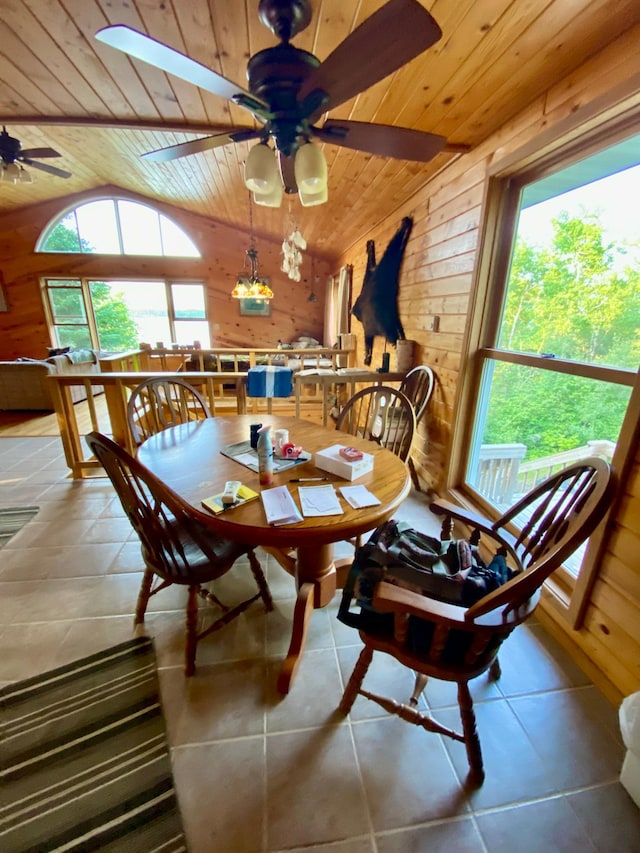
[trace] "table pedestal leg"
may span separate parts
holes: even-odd
[[[336,584],[332,544],[310,547],[299,547],[296,568],[296,575],[298,590],[297,599],[294,611],[291,641],[287,655],[284,661],[278,679],[277,686],[280,693],[288,693],[301,659],[304,649],[309,622],[314,608],[324,607],[331,601],[336,590]]]

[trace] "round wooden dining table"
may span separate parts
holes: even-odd
[[[391,452],[370,441],[301,419],[276,415],[239,415],[227,417],[215,417],[174,426],[148,438],[138,449],[138,460],[191,506],[198,519],[224,537],[264,548],[296,579],[297,593],[290,646],[278,678],[278,691],[288,693],[303,651],[312,609],[327,606],[337,589],[333,544],[369,532],[390,517],[409,493],[412,481],[407,466]],[[279,526],[268,525],[261,500],[255,500],[216,515],[202,507],[202,500],[222,491],[227,480],[237,480],[257,491],[261,491],[258,474],[221,452],[228,445],[250,439],[250,425],[256,421],[272,425],[272,436],[280,428],[289,430],[290,440],[312,454],[312,458],[274,476],[272,487],[286,484],[299,508],[297,478],[325,477],[337,487],[349,485],[349,481],[315,467],[313,454],[334,444],[353,446],[374,456],[373,470],[352,482],[366,486],[380,501],[379,505],[354,510],[338,492],[343,515],[308,517],[296,523]],[[311,487],[320,483],[300,483]]]

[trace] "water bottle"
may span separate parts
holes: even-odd
[[[257,447],[259,474],[259,481],[261,486],[267,486],[272,484],[273,480],[273,448],[270,431],[271,425],[264,425],[258,432],[258,440]]]

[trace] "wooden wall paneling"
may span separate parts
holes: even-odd
[[[452,121],[463,138],[470,133],[484,135],[483,131],[498,115],[502,124],[517,112],[510,97],[517,97],[521,106],[536,98],[540,89],[552,87],[556,81],[572,71],[601,48],[624,32],[631,22],[639,20],[638,4],[633,0],[623,0],[616,8],[616,13],[612,15],[609,0],[602,0],[589,4],[590,12],[599,20],[597,36],[594,32],[588,42],[583,38],[572,42],[582,55],[567,50],[568,31],[573,33],[582,26],[581,16],[576,14],[574,5],[557,0],[549,8],[546,15],[537,18],[518,40],[514,42],[495,64],[488,64],[475,80],[474,99],[478,106],[475,111],[454,109],[448,118]],[[532,85],[534,79],[545,84],[539,88]],[[526,75],[522,56],[530,56],[526,64]],[[550,37],[548,33],[557,31],[557,35]]]
[[[490,140],[443,171],[396,213],[412,206],[424,212],[411,234],[401,273],[399,303],[407,337],[417,340],[419,357],[436,368],[438,383],[425,425],[426,435],[420,431],[415,455],[423,484],[428,488],[442,488],[461,369],[461,361],[481,225],[488,164],[496,157],[502,157],[545,129],[550,122],[549,107],[553,109],[553,120],[560,123],[570,117],[573,106],[605,91],[600,85],[604,68],[611,68],[601,55],[587,61],[581,70],[572,75],[570,85],[552,89],[507,123]],[[628,496],[623,501],[616,522],[617,533],[611,538],[598,583],[594,587],[586,621],[580,631],[567,631],[566,624],[557,614],[553,617],[555,630],[601,681],[612,697],[640,688],[639,656],[640,636],[640,573],[635,563],[627,565],[639,548],[640,465],[636,465],[626,487]],[[399,221],[395,214],[376,225],[342,255],[341,263],[354,263],[354,297],[359,293],[367,238],[383,247]],[[631,39],[627,33],[621,40],[626,62],[615,62],[616,72],[607,75],[607,87],[617,86],[627,79],[632,82],[639,61],[640,33]],[[436,334],[429,329],[429,317],[435,312],[440,316],[440,332]],[[361,326],[355,321],[351,324],[361,346]],[[615,56],[617,45],[612,45],[604,54]],[[550,604],[545,612],[546,622],[554,611]]]
[[[0,314],[0,358],[11,359],[22,356],[38,357],[45,354],[50,341],[40,294],[39,277],[64,273],[70,276],[133,278],[172,278],[178,280],[204,280],[207,286],[209,315],[214,345],[245,346],[276,346],[278,339],[289,341],[304,333],[322,339],[324,304],[321,291],[315,303],[308,303],[307,282],[293,283],[280,270],[282,246],[256,235],[262,274],[269,276],[275,293],[270,318],[240,317],[238,303],[229,296],[237,273],[242,269],[249,238],[248,234],[216,221],[161,204],[155,206],[175,221],[191,235],[203,254],[203,259],[146,258],[134,256],[62,255],[34,252],[33,247],[42,230],[63,205],[59,202],[50,202],[15,215],[0,216],[0,263],[5,275],[11,310]],[[322,280],[333,270],[333,262],[316,255],[316,273]],[[311,251],[304,252],[303,275],[308,280],[311,268]],[[78,203],[91,195],[81,194],[74,202]]]
[[[578,108],[600,96],[604,95],[614,89],[620,80],[628,79],[640,72],[640,59],[638,55],[638,44],[640,23],[636,23],[605,48],[591,57],[586,65],[574,71],[549,90],[545,97],[545,111],[550,121],[555,121],[573,112]],[[585,75],[585,68],[589,73]]]

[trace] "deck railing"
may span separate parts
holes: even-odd
[[[477,481],[475,485],[479,492],[497,506],[506,508],[544,479],[574,462],[589,456],[598,456],[610,462],[615,449],[615,443],[607,440],[593,440],[583,446],[530,461],[522,462],[527,450],[526,445],[519,443],[487,445],[482,445],[480,450]]]

